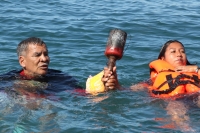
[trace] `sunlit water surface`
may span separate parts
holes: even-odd
[[[159,0],[142,0],[138,1],[130,0],[119,1],[107,0],[98,1],[94,0],[61,0],[52,2],[45,0],[44,1],[34,0],[28,2],[23,0],[14,1],[8,0],[2,0],[0,4],[0,55],[0,71],[1,75],[13,70],[21,70],[17,59],[16,50],[17,44],[23,39],[34,36],[42,38],[47,43],[51,60],[50,68],[62,71],[64,73],[73,77],[78,81],[78,85],[85,89],[86,78],[90,75],[94,75],[101,71],[106,65],[107,59],[104,55],[105,47],[110,30],[116,28],[126,31],[128,35],[126,46],[123,58],[117,62],[117,68],[119,83],[127,89],[112,91],[94,96],[77,91],[69,90],[62,84],[64,79],[57,80],[53,88],[64,90],[55,93],[47,98],[43,97],[26,99],[26,97],[9,93],[5,90],[13,90],[13,80],[1,81],[0,104],[0,132],[9,132],[20,133],[33,132],[37,133],[44,132],[58,132],[62,133],[71,132],[165,132],[200,132],[199,122],[200,114],[197,97],[182,99],[187,106],[187,110],[185,115],[188,119],[181,119],[181,124],[174,121],[168,110],[169,102],[172,108],[178,107],[173,105],[173,101],[166,101],[150,97],[146,90],[140,91],[133,91],[129,89],[130,86],[136,84],[149,78],[149,74],[148,63],[156,58],[162,45],[167,41],[171,39],[176,39],[180,41],[185,45],[188,58],[190,62],[199,64],[199,41],[200,21],[199,17],[200,11],[200,1],[194,0],[181,2],[176,0],[167,0],[163,1]],[[178,112],[184,111],[184,109],[179,109]]]

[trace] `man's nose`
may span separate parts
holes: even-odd
[[[47,56],[43,54],[41,56],[41,60],[45,62],[49,60],[49,56]]]

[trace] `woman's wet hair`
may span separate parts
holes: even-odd
[[[160,58],[164,57],[167,47],[172,43],[176,42],[180,44],[184,47],[184,46],[180,41],[176,40],[170,40],[166,42],[162,47],[158,56],[158,59],[162,59]],[[186,65],[191,65],[189,61],[187,59]]]
[[[42,45],[40,46],[45,45],[46,46],[45,42],[41,39],[36,37],[31,37],[29,38],[28,38],[24,40],[19,43],[17,49],[17,53],[18,57],[25,54],[27,50],[29,44],[30,45],[31,44]]]

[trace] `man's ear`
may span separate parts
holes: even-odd
[[[164,60],[164,57],[161,57],[161,60]]]
[[[25,63],[25,57],[23,56],[19,56],[19,64],[24,68],[26,66]]]

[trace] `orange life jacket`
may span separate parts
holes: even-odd
[[[153,83],[153,85],[148,87],[150,92],[152,96],[166,98],[180,95],[181,94],[185,94],[197,92],[200,90],[200,75],[199,77],[197,73],[190,72],[176,72],[174,71],[174,67],[165,61],[161,60],[154,60],[156,61],[152,61],[149,65],[150,69],[150,77]]]

